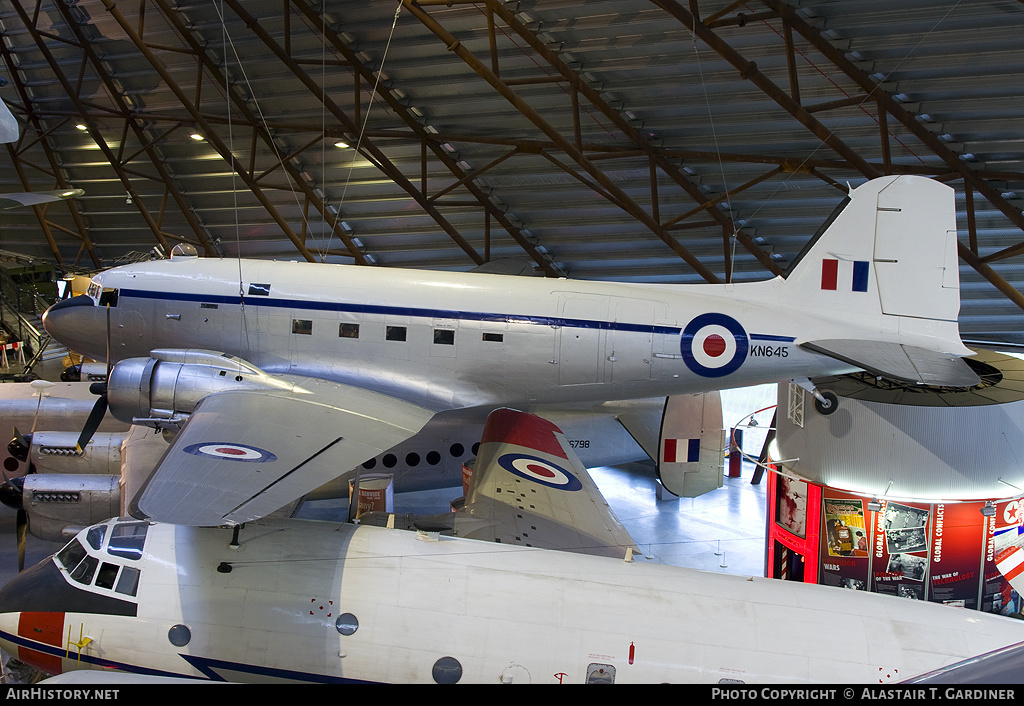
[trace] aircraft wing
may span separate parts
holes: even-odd
[[[217,392],[202,399],[129,505],[132,516],[182,525],[209,526],[241,523],[263,517],[400,442],[417,434],[434,412],[385,395],[342,384],[311,380],[297,392],[293,390],[249,390]]]
[[[636,551],[635,543],[613,513],[592,479],[557,426],[535,415],[500,408],[490,414],[486,423],[464,506],[455,516],[455,536],[510,544],[624,558],[627,548]]]
[[[861,340],[831,339],[804,342],[800,344],[803,348],[832,357],[881,376],[901,382],[941,386],[968,387],[979,384],[980,379],[962,358],[955,356],[897,343]]]
[[[901,683],[908,684],[943,684],[947,685],[960,684],[992,685],[997,684],[1020,684],[1021,661],[1024,656],[1024,643],[1017,643],[952,664],[907,680]]]
[[[3,210],[26,206],[33,206],[67,199],[84,195],[84,189],[65,189],[64,190],[12,193],[0,193],[0,210]]]

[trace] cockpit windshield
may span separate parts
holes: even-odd
[[[111,555],[132,560],[137,560],[141,558],[144,543],[149,525],[145,522],[125,522],[114,525],[107,550]]]
[[[97,305],[115,307],[117,306],[119,289],[113,288],[104,288],[98,280],[94,278],[87,287],[86,293]]]
[[[70,579],[83,586],[118,593],[127,596],[135,596],[138,588],[141,569],[130,564],[141,560],[149,523],[132,520],[118,519],[104,524],[91,527],[82,532],[55,555],[55,559]]]

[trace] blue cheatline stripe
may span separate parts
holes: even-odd
[[[217,681],[225,681],[225,677],[215,670],[227,670],[241,674],[249,674],[308,683],[369,683],[362,680],[350,679],[327,675],[282,669],[277,669],[185,654],[178,655],[206,676],[202,677],[176,672],[143,667],[87,654],[79,655],[72,652],[69,658],[88,664],[129,673],[148,676],[184,678],[200,681],[210,680]],[[0,630],[0,639],[41,653],[63,658],[68,653],[64,647],[48,645],[5,632]]]
[[[752,334],[748,334],[750,339],[756,341],[763,341],[780,342],[791,343],[795,341],[795,337],[763,334]]]
[[[229,676],[221,672],[234,672],[242,674],[257,675],[265,680],[268,678],[309,683],[376,683],[363,680],[303,672],[299,671],[244,664],[230,661],[184,654],[180,655],[199,671],[216,681],[223,681]]]
[[[519,323],[550,326],[668,334],[674,335],[682,331],[679,327],[565,318],[424,308],[387,306],[339,302],[283,299],[259,296],[247,298],[247,302],[252,306],[299,310],[355,313],[433,318],[442,318],[500,323]],[[210,295],[164,292],[129,289],[120,289],[119,298],[130,297],[142,299],[207,303],[240,304],[239,296]]]
[[[96,666],[142,675],[201,679],[200,678],[185,674],[143,667],[115,661],[88,654],[79,654],[72,652],[68,658]],[[54,646],[38,642],[5,632],[0,630],[0,639],[48,655],[64,658],[68,653],[65,647]]]
[[[563,318],[425,308],[388,306],[339,302],[283,299],[259,296],[246,298],[251,306],[263,306],[272,308],[315,311],[322,311],[448,319],[501,323],[519,323],[536,325],[677,335],[682,331],[681,327]],[[212,295],[127,289],[121,289],[119,296],[153,300],[240,305],[239,296]],[[749,340],[793,343],[796,337],[765,334],[749,334]]]

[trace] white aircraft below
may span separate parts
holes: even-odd
[[[44,316],[44,327],[57,341],[91,358],[117,361],[97,406],[124,421],[176,432],[174,441],[131,503],[132,516],[193,526],[235,525],[263,516],[417,434],[437,413],[470,408],[518,407],[660,397],[866,369],[884,376],[917,383],[968,386],[979,379],[961,357],[971,354],[958,337],[959,288],[953,189],[938,182],[911,175],[875,179],[850,192],[848,201],[806,249],[787,277],[762,282],[720,285],[645,285],[319,264],[181,257],[114,268],[95,276],[87,294],[53,305]]]
[[[633,542],[611,512],[559,429],[538,417],[503,409],[489,415],[466,504],[451,520],[454,536],[373,526],[269,518],[233,528],[200,528],[119,518],[87,528],[52,557],[18,575],[0,591],[0,648],[21,661],[51,674],[84,669],[116,670],[136,675],[250,682],[633,683],[684,682],[737,683],[892,683],[1023,641],[1024,623],[967,609],[838,588],[704,572],[634,560]]]

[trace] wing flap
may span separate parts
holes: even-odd
[[[805,342],[800,344],[803,348],[832,357],[881,376],[906,383],[958,387],[970,387],[978,384],[981,380],[962,358],[953,355],[890,342],[838,339]]]
[[[500,408],[490,414],[486,422],[474,471],[463,508],[456,514],[455,535],[463,537],[526,546],[616,557],[624,557],[627,548],[636,551],[636,545],[610,508],[594,482],[557,426],[535,415]]]
[[[130,505],[133,515],[181,525],[210,526],[241,523],[263,517],[417,433],[434,413],[397,399],[349,386],[318,383],[316,393],[306,390],[304,394],[257,391],[234,391],[209,395],[201,401]]]

